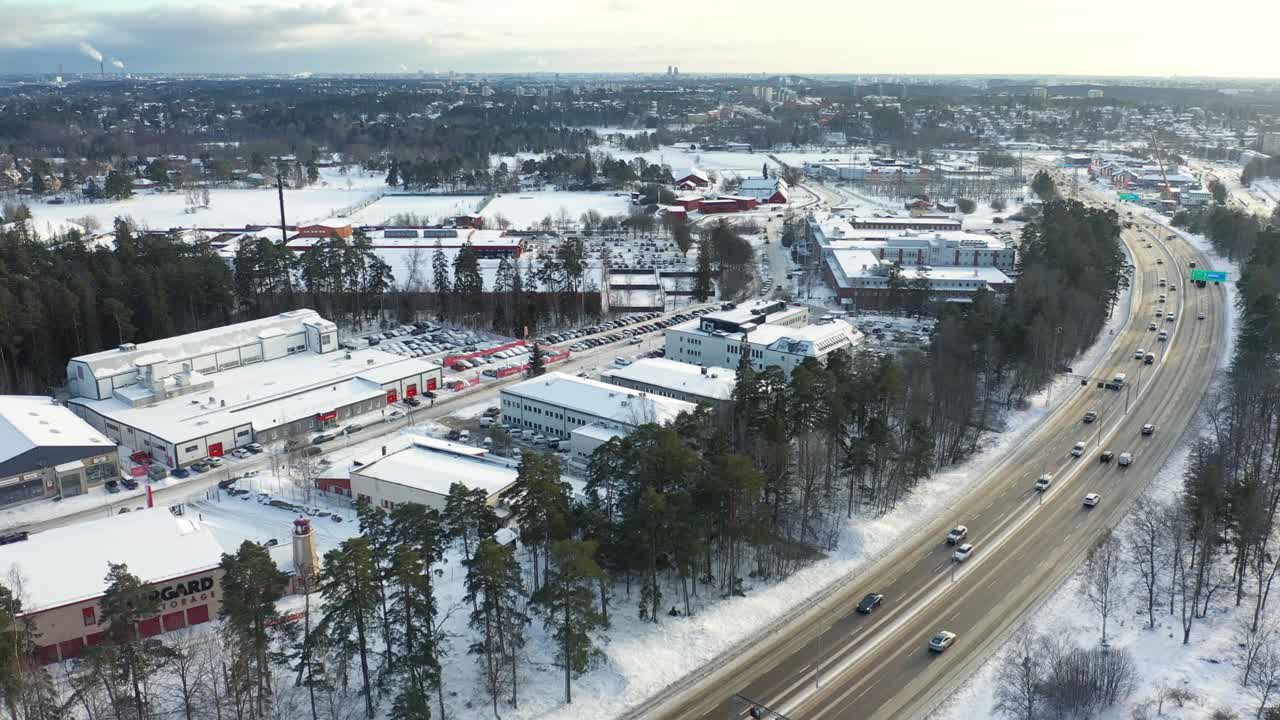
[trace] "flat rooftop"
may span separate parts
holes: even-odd
[[[373,479],[447,496],[453,483],[460,483],[469,489],[482,489],[490,497],[515,483],[517,471],[509,466],[485,459],[482,454],[459,454],[434,443],[424,443],[422,438],[416,438],[411,444],[354,470],[354,473]]]
[[[144,358],[178,360],[243,346],[264,337],[301,331],[304,322],[331,329],[335,326],[312,309],[299,309],[264,318],[137,344],[133,350],[110,349],[71,358],[71,362],[82,362],[88,365],[96,377],[106,377],[136,369],[134,360]]]
[[[40,396],[0,396],[0,463],[38,447],[64,447],[101,446],[104,452],[114,447],[114,443],[66,408],[53,402],[51,398]]]
[[[651,422],[663,424],[675,419],[682,412],[691,412],[696,409],[696,404],[664,397],[644,394],[638,391],[599,381],[549,371],[543,375],[503,389],[502,393],[562,407],[593,416],[608,419],[625,425],[636,426]]]
[[[687,363],[661,358],[647,358],[639,360],[624,368],[612,369],[601,374],[605,380],[618,378],[697,395],[718,400],[727,400],[731,398],[736,382],[736,370],[719,367],[704,368]]]
[[[34,533],[25,541],[0,546],[0,571],[7,577],[16,570],[24,579],[23,604],[25,612],[30,613],[98,597],[105,591],[108,563],[122,563],[147,586],[217,567],[224,551],[210,530],[194,519],[174,516],[165,508],[150,508],[143,510]]]
[[[115,397],[102,400],[77,398],[70,401],[145,432],[171,440],[185,440],[232,427],[250,424],[258,431],[383,394],[382,384],[415,374],[435,371],[441,366],[416,358],[410,358],[371,348],[349,352],[337,351],[321,354],[304,352],[274,360],[246,365],[203,377],[214,385],[201,392],[171,397],[153,405],[134,407]]]
[[[776,300],[755,300],[741,303],[732,309],[715,311],[704,314],[701,319],[720,321],[728,323],[740,324],[753,321],[753,319],[763,314],[765,315],[765,322],[775,321],[779,322],[807,312],[807,308],[797,305],[789,305],[784,302]],[[765,309],[776,308],[771,312],[765,313]]]

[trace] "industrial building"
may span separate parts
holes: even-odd
[[[189,517],[176,517],[164,508],[152,508],[31,534],[27,539],[0,546],[0,570],[7,578],[16,574],[22,578],[23,618],[31,622],[38,646],[37,659],[46,663],[77,658],[85,648],[101,643],[105,633],[99,603],[105,592],[109,563],[123,564],[153,592],[161,607],[161,613],[138,624],[138,632],[145,638],[216,619],[221,609],[221,557],[224,551],[209,528]]]
[[[723,407],[731,402],[736,380],[736,370],[722,367],[705,367],[663,358],[643,358],[623,368],[611,369],[601,373],[601,379],[606,382],[646,393],[713,407]]]
[[[484,449],[423,436],[411,436],[401,445],[393,449],[384,448],[383,454],[350,469],[351,492],[358,502],[366,502],[389,511],[400,504],[413,503],[440,510],[444,509],[450,487],[458,482],[470,490],[479,489],[484,491],[491,504],[497,502],[498,496],[515,482],[516,470],[507,463],[489,458]]]
[[[81,494],[110,480],[119,478],[119,459],[115,443],[68,410],[48,397],[32,396],[0,396],[0,508],[46,497],[68,497]]]
[[[336,325],[307,309],[142,344],[124,344],[115,349],[72,358],[68,364],[69,408],[101,433],[122,446],[149,453],[153,459],[170,466],[185,465],[205,457],[218,457],[252,442],[268,443],[309,432],[338,428],[349,419],[440,387],[442,381],[441,366],[375,349],[348,351],[339,348]]]
[[[595,423],[603,423],[627,433],[641,425],[649,423],[666,424],[683,412],[692,412],[696,407],[693,403],[649,394],[607,383],[554,372],[549,372],[501,390],[500,406],[503,421],[515,431],[528,431],[556,439],[569,439],[575,429]]]
[[[860,227],[864,222],[852,222],[834,215],[810,214],[806,224],[809,251],[818,254],[822,276],[844,304],[859,307],[878,307],[902,301],[892,293],[904,291],[908,283],[917,279],[926,280],[930,299],[947,301],[966,300],[980,290],[1004,292],[1013,287],[1017,264],[1017,248],[996,236],[955,230],[904,230],[883,227],[884,218],[871,221],[876,227]],[[926,218],[909,218],[918,222]]]
[[[779,301],[760,301],[749,304],[728,305],[723,309],[668,328],[665,332],[665,358],[704,367],[738,368],[745,350],[751,366],[758,371],[770,366],[779,366],[788,377],[792,369],[809,357],[825,363],[826,356],[838,351],[849,352],[862,343],[862,334],[846,322],[840,321],[808,325],[808,309]]]

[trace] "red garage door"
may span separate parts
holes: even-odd
[[[426,389],[429,391],[437,389],[437,382],[435,378],[428,378],[427,380]]]
[[[138,628],[142,637],[151,637],[160,634],[161,630],[161,617],[156,617],[140,622]]]
[[[392,389],[387,391],[386,400],[387,398],[387,404],[394,404],[398,398],[396,389]]]
[[[208,453],[209,457],[223,457],[223,444],[219,442],[220,443],[212,443],[208,444]]]
[[[409,398],[417,396],[418,392],[416,384],[410,384],[406,386],[405,394],[406,398]]]
[[[176,630],[181,629],[186,626],[185,615],[184,611],[179,611],[163,615],[163,627],[166,632],[170,632]]]
[[[76,638],[63,642],[59,644],[62,659],[67,660],[78,657],[81,653],[85,644],[83,638]]]
[[[195,625],[209,621],[209,609],[207,605],[196,606],[187,610],[188,625]]]

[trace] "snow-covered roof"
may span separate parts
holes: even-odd
[[[219,566],[224,551],[208,528],[194,519],[174,516],[165,508],[153,508],[34,533],[25,541],[0,546],[0,570],[7,578],[15,569],[24,580],[23,610],[29,613],[98,597],[105,591],[108,563],[122,563],[147,586]]]
[[[50,398],[39,396],[0,396],[0,464],[37,447],[62,446],[74,447],[83,446],[102,446],[105,450],[115,446],[112,442],[66,408],[53,402]]]
[[[255,431],[262,431],[308,416],[384,395],[383,385],[415,375],[435,372],[441,366],[416,358],[410,358],[372,348],[353,351],[318,354],[306,352],[226,370],[204,377],[214,383],[209,389],[134,407],[119,396],[130,388],[116,389],[116,397],[99,400],[77,398],[70,401],[85,406],[104,416],[161,438],[177,441],[198,437],[229,428],[252,425]]]
[[[719,367],[703,367],[664,358],[644,358],[624,368],[612,369],[601,374],[605,381],[626,380],[717,400],[727,400],[731,398],[735,384],[736,370]]]
[[[411,444],[352,471],[353,476],[360,476],[421,490],[443,496],[447,495],[452,484],[460,483],[469,489],[483,489],[489,497],[515,483],[517,471],[504,464],[484,459],[482,450],[477,454],[474,448],[459,446],[469,452],[462,454],[441,445],[441,441],[429,442],[430,438],[416,438]],[[449,447],[457,444],[443,443]]]
[[[785,182],[780,178],[765,178],[748,178],[741,181],[739,188],[741,191],[754,190],[775,190],[781,187],[785,187]]]
[[[632,427],[651,422],[663,424],[675,419],[682,412],[692,412],[697,407],[692,403],[653,395],[594,380],[549,371],[543,375],[503,389],[501,393],[557,406],[587,415],[607,419]]]
[[[108,377],[135,369],[137,358],[158,355],[175,362],[199,355],[206,355],[222,350],[229,350],[249,344],[261,338],[302,331],[304,322],[316,323],[323,319],[316,311],[309,309],[298,309],[269,317],[137,344],[74,357],[70,362],[86,364],[95,377]]]

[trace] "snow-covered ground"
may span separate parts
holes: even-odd
[[[618,215],[626,216],[631,209],[629,193],[611,192],[536,191],[530,192],[504,193],[494,198],[483,211],[487,226],[497,227],[493,220],[500,214],[506,217],[517,230],[531,228],[549,215],[554,222],[562,208],[567,212],[571,223],[577,224],[581,215],[590,210],[595,210],[603,216]]]
[[[844,526],[837,551],[779,584],[747,586],[747,596],[704,604],[692,617],[663,617],[659,626],[639,621],[634,610],[635,598],[615,597],[612,615],[611,640],[604,648],[607,661],[575,682],[573,706],[563,707],[553,678],[542,678],[536,687],[526,686],[525,697],[536,696],[518,710],[506,710],[504,717],[567,720],[613,716],[641,702],[671,684],[691,674],[722,653],[791,617],[793,609],[828,591],[888,552],[903,536],[928,523],[972,489],[1014,447],[1038,426],[1038,420],[1064,401],[1073,382],[1065,377],[1048,393],[1031,398],[1027,408],[1009,415],[1005,432],[988,437],[983,451],[966,463],[935,475],[893,513],[881,518],[857,517]],[[1099,362],[1112,338],[1106,331],[1122,325],[1128,314],[1129,301],[1127,291],[1099,342],[1075,361],[1075,367],[1090,368]],[[666,597],[675,597],[674,588],[665,588]]]
[[[439,223],[443,218],[471,213],[477,210],[484,198],[478,195],[469,196],[459,195],[425,196],[399,195],[391,193],[350,215],[347,217],[353,224],[383,224],[395,215],[412,214],[428,218],[433,223]]]
[[[51,204],[36,201],[30,205],[36,230],[42,233],[49,223],[62,223],[86,216],[97,217],[102,230],[109,230],[116,217],[130,217],[141,226],[153,229],[204,227],[242,227],[247,224],[279,224],[278,196],[274,189],[216,189],[210,189],[210,206],[190,214],[183,192],[158,193],[142,192],[128,199],[108,202]],[[313,186],[285,191],[286,219],[291,224],[327,219],[385,189],[385,174],[367,173],[357,170],[343,176],[336,168],[321,168],[321,180]]]
[[[694,168],[715,172],[724,177],[759,177],[763,166],[767,164],[772,170],[778,168],[777,163],[770,159],[766,151],[747,152],[711,151],[691,150],[687,144],[675,146],[664,146],[658,149],[642,153],[631,152],[617,148],[606,149],[614,158],[629,161],[636,157],[641,157],[652,164],[665,164],[671,167],[673,175],[678,179]]]
[[[1238,609],[1229,597],[1215,603],[1208,617],[1196,621],[1189,644],[1182,645],[1180,617],[1158,614],[1156,629],[1147,629],[1141,603],[1131,603],[1108,624],[1108,639],[1110,646],[1130,650],[1136,663],[1138,682],[1133,695],[1100,716],[1100,720],[1120,720],[1151,701],[1161,688],[1187,688],[1199,695],[1199,700],[1182,709],[1167,701],[1164,705],[1165,716],[1179,720],[1204,717],[1217,708],[1230,708],[1244,715],[1252,711],[1257,703],[1239,683],[1239,669],[1230,663],[1237,647],[1233,636],[1241,617],[1252,617],[1252,599],[1247,599]],[[1099,619],[1090,611],[1082,611],[1080,574],[1071,577],[1034,612],[1030,623],[1037,631],[1070,635],[1086,643],[1099,636]],[[1007,650],[1002,649],[952,695],[950,701],[933,716],[934,720],[967,720],[994,716],[996,678]],[[1172,500],[1180,490],[1190,450],[1175,453],[1161,469],[1146,494],[1156,501]],[[1238,317],[1234,282],[1226,284],[1228,307],[1226,338],[1217,358],[1220,369],[1228,363],[1234,350]],[[1174,231],[1206,255],[1215,269],[1226,269],[1233,278],[1238,277],[1238,267],[1217,255],[1203,236]],[[1127,588],[1139,580],[1126,564],[1122,581]],[[1122,537],[1131,525],[1132,514],[1119,525],[1118,532]],[[1267,613],[1280,616],[1280,610],[1273,602]],[[1162,219],[1150,211],[1140,211],[1155,220]],[[1202,420],[1195,427],[1196,433],[1203,429]]]

